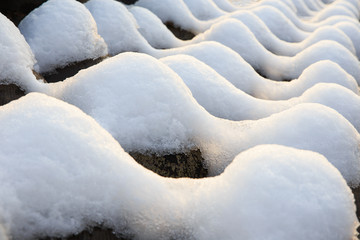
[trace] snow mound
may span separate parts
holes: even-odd
[[[49,85],[61,99],[77,106],[93,117],[118,140],[127,151],[141,150],[174,151],[191,148],[193,144],[190,140],[192,131],[188,126],[191,120],[190,116],[196,115],[197,108],[190,91],[179,77],[172,70],[155,59],[145,54],[129,53],[117,55],[79,73],[73,77],[68,79],[62,83]],[[183,117],[186,111],[190,111],[188,117]],[[172,106],[179,104],[176,108]]]
[[[77,62],[88,59],[95,59],[108,54],[107,47],[103,39],[97,33],[97,27],[95,22],[89,11],[79,2],[71,0],[49,0],[41,5],[39,8],[35,9],[22,20],[19,25],[20,30],[33,51],[38,62],[39,71],[43,73],[52,71],[56,68],[63,67],[74,62]]]
[[[233,4],[229,1],[225,0],[213,0],[213,1],[218,7],[224,11],[230,12],[238,10],[239,8]]]
[[[138,30],[141,34],[149,43],[152,47],[157,48],[170,48],[185,45],[185,41],[183,41],[175,37],[171,32],[161,21],[156,15],[147,9],[142,7],[137,6],[129,7],[129,10],[136,20],[139,27]]]
[[[208,20],[220,17],[225,15],[227,12],[221,9],[211,0],[199,0],[195,1],[191,0],[183,0],[183,1],[189,9],[194,16],[195,17],[200,20]]]
[[[31,90],[37,87],[37,82],[32,72],[34,65],[36,61],[32,52],[29,46],[25,40],[23,36],[15,25],[8,19],[4,15],[0,13],[0,59],[0,84],[15,84],[24,89],[25,90]]]
[[[103,37],[108,46],[110,55],[114,55],[121,52],[130,51],[144,51],[141,47],[150,45],[142,37],[137,28],[137,22],[133,16],[122,3],[114,0],[91,0],[85,3],[85,5],[89,10],[93,16],[95,20],[98,27],[99,34]]]
[[[26,96],[0,108],[0,120],[1,124],[0,135],[2,139],[7,139],[2,145],[0,152],[0,178],[2,183],[0,187],[0,209],[1,221],[5,221],[4,225],[15,239],[30,239],[48,236],[63,236],[80,231],[86,227],[102,222],[107,217],[111,218],[111,205],[122,205],[118,200],[118,187],[112,183],[123,181],[128,173],[134,174],[138,171],[144,172],[144,177],[148,174],[125,153],[111,135],[98,125],[97,122],[77,108],[61,101],[38,93],[31,93]],[[129,169],[123,174],[118,174],[114,169]],[[123,220],[119,220],[120,226]]]
[[[215,116],[232,120],[254,120],[266,117],[289,108],[297,104],[306,102],[310,103],[312,102],[319,103],[332,108],[336,110],[352,123],[355,128],[360,132],[360,121],[358,117],[358,112],[360,112],[360,96],[345,88],[336,84],[317,84],[306,91],[303,95],[298,98],[285,101],[270,101],[258,99],[251,96],[236,88],[214,70],[205,64],[193,57],[185,55],[175,55],[161,59],[162,62],[166,64],[180,76],[191,91],[195,99],[210,113]]]
[[[359,12],[358,14],[359,9],[355,9],[355,8],[352,4],[345,1],[339,1],[335,3],[337,4],[333,4],[317,13],[316,14],[315,16],[311,17],[311,21],[314,22],[320,22],[327,19],[328,18],[335,15],[340,16],[346,16],[351,17],[355,19],[359,19]]]
[[[152,12],[160,18],[163,23],[171,22],[176,26],[194,33],[195,34],[201,33],[209,27],[212,23],[212,21],[202,21],[196,18],[191,12],[185,3],[181,0],[163,0],[160,5],[157,0],[138,0],[134,5],[146,8]]]
[[[347,22],[343,21],[343,22],[336,23],[334,26],[342,31],[347,34],[354,44],[355,49],[357,58],[360,59],[360,28],[353,23],[351,22]]]
[[[272,81],[261,76],[238,54],[231,49],[217,42],[211,42],[209,41],[177,48],[157,51],[154,55],[160,58],[177,54],[184,54],[192,56],[203,62],[212,68],[238,88],[249,94],[260,98],[276,100],[281,100],[288,99],[292,97],[300,96],[304,91],[319,82],[327,82],[336,83],[348,88],[358,94],[359,92],[358,85],[355,79],[349,74],[342,69],[339,65],[328,60],[321,60],[309,66],[303,71],[298,79],[287,82],[280,82]]]
[[[261,14],[269,15],[274,14],[275,17],[279,12],[282,13],[282,16],[279,16],[279,21],[283,20],[284,14],[287,19],[291,21],[295,26],[301,30],[312,32],[317,28],[323,26],[329,25],[333,25],[339,22],[351,22],[359,25],[358,21],[352,17],[339,15],[331,16],[324,20],[320,22],[313,22],[304,20],[300,18],[287,6],[282,2],[280,1],[268,0],[261,1],[262,5],[258,10],[262,9],[263,13]],[[269,9],[265,10],[265,5]]]
[[[355,236],[358,223],[355,214],[354,197],[340,173],[321,154],[276,145],[258,146],[239,154],[220,176],[198,180],[188,179],[172,179],[160,177],[137,164],[129,155],[125,153],[117,142],[91,118],[75,107],[42,94],[32,93],[23,98],[0,108],[0,123],[7,128],[0,128],[0,136],[7,139],[0,150],[0,192],[3,196],[0,200],[1,221],[12,238],[26,240],[48,236],[53,237],[63,237],[100,224],[113,229],[118,233],[127,234],[138,239],[204,239],[235,238],[258,239],[259,234],[265,234],[271,239],[287,239],[291,236],[295,239],[327,240],[350,239]]]
[[[290,10],[282,7],[281,10],[270,5],[271,6],[263,6],[252,9],[252,12],[258,16],[276,36],[283,40],[291,42],[298,42],[302,41],[308,37],[309,33],[320,27],[325,26],[334,25],[340,22],[346,22],[354,24],[358,28],[360,27],[359,23],[356,19],[346,16],[332,16],[323,21],[315,23],[301,20]],[[357,45],[357,42],[353,42],[354,45]],[[276,3],[281,5],[281,2]]]
[[[343,86],[347,88],[359,96],[359,88],[357,83],[355,79],[337,64],[331,61],[327,60],[322,60],[312,64],[303,71],[298,79],[295,79],[289,82],[281,82],[267,81],[268,88],[267,86],[258,88],[254,95],[259,98],[275,100],[281,100],[288,99],[292,97],[300,96],[306,89],[308,89],[318,83],[335,83],[339,85]]]
[[[270,240],[289,239],[335,239],[352,239],[357,235],[355,230],[358,225],[358,221],[354,215],[355,210],[353,197],[337,170],[331,167],[324,157],[316,153],[275,145],[261,145],[253,148],[238,155],[233,162],[222,175],[209,181],[218,192],[209,196],[210,199],[216,199],[220,196],[225,200],[221,203],[216,201],[206,202],[201,202],[208,212],[217,211],[216,215],[210,222],[206,221],[202,231],[196,234],[196,239],[244,239],[255,240],[262,236]],[[229,182],[235,182],[238,187],[231,186]],[[226,181],[218,181],[219,178]],[[207,208],[208,204],[213,204]],[[220,228],[219,223],[223,224]]]
[[[274,55],[263,47],[258,41],[252,32],[240,21],[233,19],[227,19],[213,25],[209,30],[197,36],[193,41],[197,42],[206,40],[211,41],[217,41],[229,47],[237,52],[256,69],[272,79],[279,80],[297,78],[305,68],[314,63],[321,60],[330,60],[337,63],[360,83],[360,64],[358,60],[350,51],[340,44],[334,41],[327,40],[323,40],[312,45],[299,53],[293,57],[287,57]]]
[[[313,32],[308,34],[307,38],[300,42],[294,43],[290,43],[286,41],[281,40],[272,33],[262,20],[253,13],[249,11],[240,11],[232,14],[231,17],[239,20],[246,25],[256,38],[265,48],[278,55],[293,56],[308,47],[319,41],[324,40],[332,40],[337,42],[341,44],[355,54],[354,42],[345,33],[333,26],[325,26],[318,28]]]
[[[157,60],[147,55],[138,53],[122,53],[97,65],[82,71],[65,81],[49,85],[48,93],[75,105],[94,118],[119,141],[126,151],[147,151],[159,153],[180,152],[196,147],[201,150],[212,175],[220,174],[238,153],[259,144],[281,144],[307,150],[312,150],[322,154],[337,167],[349,184],[357,186],[360,182],[360,177],[358,173],[360,169],[359,135],[355,128],[344,117],[334,110],[319,104],[300,104],[290,109],[256,121],[244,121],[234,122],[217,118],[211,115],[195,101],[190,91],[179,76],[174,73],[171,69]]]

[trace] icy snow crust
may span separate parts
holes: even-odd
[[[115,140],[90,117],[75,107],[42,94],[32,93],[23,98],[0,108],[0,123],[7,128],[0,128],[0,137],[7,140],[0,150],[0,190],[2,197],[0,201],[1,222],[10,235],[15,239],[29,239],[49,236],[62,237],[100,223],[105,227],[109,227],[120,233],[133,235],[138,239],[231,239],[235,238],[258,239],[259,234],[275,239],[283,238],[325,240],[351,239],[355,235],[358,222],[356,218],[353,195],[339,172],[320,154],[277,145],[261,145],[239,154],[220,176],[198,180],[163,178],[137,164],[121,147]]]
[[[0,13],[0,73],[0,84],[15,84],[23,89],[27,91],[32,90],[37,87],[38,84],[32,72],[34,65],[36,61],[32,52],[29,46],[25,40],[23,36],[15,25],[8,19],[4,15]]]
[[[205,159],[211,174],[220,174],[238,153],[259,144],[280,144],[318,152],[327,157],[332,164],[337,167],[349,184],[357,186],[360,182],[359,146],[360,138],[358,132],[344,117],[334,110],[318,104],[301,104],[280,113],[255,121],[246,121],[234,122],[216,118],[208,113],[196,101],[182,79],[168,67],[157,60],[147,55],[138,53],[123,53],[104,61],[97,65],[82,71],[63,82],[49,85],[48,93],[77,106],[95,119],[119,141],[126,151],[159,152],[178,152],[196,147],[200,149]],[[138,70],[141,65],[142,72]]]
[[[79,2],[71,0],[49,0],[33,11],[23,19],[19,25],[19,29],[25,37],[36,57],[39,69],[41,73],[53,71],[56,68],[63,67],[71,63],[89,59],[95,59],[104,56],[108,54],[107,47],[104,41],[97,32],[97,27],[95,22],[89,11]]]

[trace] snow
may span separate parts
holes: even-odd
[[[339,65],[327,60],[323,60],[310,65],[302,73],[296,81],[284,82],[280,82],[272,81],[261,76],[238,54],[229,48],[217,42],[200,42],[200,43],[173,49],[166,50],[157,52],[157,57],[161,57],[170,56],[176,54],[184,54],[192,56],[205,63],[212,68],[238,88],[249,94],[260,98],[278,100],[286,99],[301,95],[305,90],[319,82],[332,82],[337,83],[346,87],[358,94],[359,92],[356,80],[342,69]]]
[[[143,7],[148,9],[158,16],[164,24],[165,23],[170,22],[179,27],[183,29],[187,30],[196,34],[200,33],[209,28],[213,21],[202,21],[196,18],[191,12],[185,3],[181,0],[163,0],[160,5],[157,0],[139,0],[134,4],[137,6]]]
[[[355,19],[359,19],[359,13],[357,13],[358,9],[355,11],[354,9],[353,11],[344,6],[340,6],[339,4],[335,6],[333,5],[316,14],[311,20],[311,21],[315,22],[319,22],[324,20],[331,16],[337,15],[340,16],[347,16],[351,17]],[[341,2],[343,5],[346,4],[344,1]],[[352,6],[350,3],[347,3],[347,5],[351,5]]]
[[[71,0],[49,0],[26,16],[19,24],[19,28],[35,55],[39,69],[41,73],[49,72],[72,63],[88,59],[95,59],[104,56],[108,54],[107,47],[103,39],[97,33],[97,27],[95,22],[89,11],[79,2]]]
[[[360,65],[358,60],[350,51],[340,44],[336,42],[328,40],[323,40],[312,45],[299,53],[293,57],[287,57],[274,55],[263,47],[258,41],[252,32],[240,21],[233,19],[227,19],[213,25],[210,29],[202,34],[197,35],[193,40],[195,42],[206,40],[211,41],[217,41],[229,47],[237,52],[249,63],[257,70],[261,70],[264,75],[275,80],[292,79],[298,77],[305,68],[314,63],[320,60],[331,60],[338,64],[355,78],[360,84]],[[223,37],[225,36],[232,36],[230,37]]]
[[[196,1],[184,0],[169,1],[139,0],[135,6],[126,6],[114,0],[90,0],[84,5],[74,0],[49,0],[31,13],[20,23],[20,31],[0,13],[0,82],[15,83],[28,92],[37,91],[0,107],[0,139],[4,139],[0,150],[0,240],[18,239],[29,240],[50,237],[62,238],[98,226],[111,229],[122,235],[136,239],[176,239],[321,240],[356,239],[359,224],[351,188],[360,187],[360,98],[359,93],[360,73],[359,50],[360,32],[358,0],[338,0],[328,5],[312,0],[255,1],[201,0]],[[210,176],[202,179],[173,179],[161,177],[138,164],[127,152],[166,154],[200,149]],[[93,59],[108,54],[115,55],[61,82],[48,84],[36,81],[31,69],[44,72],[89,58]],[[192,41],[178,40],[161,22],[170,22],[198,34]],[[255,69],[267,77],[260,76]],[[300,12],[304,17],[295,16]],[[274,81],[269,79],[293,81]]]
[[[325,26],[317,29],[313,32],[308,35],[303,41],[295,43],[291,43],[281,40],[274,35],[268,28],[261,19],[254,14],[249,11],[243,11],[229,15],[233,18],[239,20],[246,25],[256,38],[265,48],[278,55],[293,56],[302,51],[313,44],[322,40],[333,40],[341,44],[353,53],[355,54],[355,49],[353,43],[357,43],[358,41],[353,42],[345,33],[333,26]],[[350,35],[353,33],[349,33]]]
[[[336,22],[346,21],[347,22],[352,22],[359,25],[358,21],[351,17],[345,16],[339,15],[341,16],[334,15],[336,16],[329,16],[329,18],[317,23],[304,20],[300,18],[287,6],[281,1],[268,0],[264,0],[261,2],[262,7],[258,7],[256,10],[253,6],[251,9],[257,11],[262,9],[263,13],[261,14],[269,15],[274,14],[275,16],[279,13],[281,13],[281,19],[286,19],[282,17],[284,16],[287,18],[297,27],[302,30],[310,32],[314,31],[317,27],[328,25],[332,25]]]
[[[356,55],[359,60],[360,58],[360,30],[356,25],[351,22],[347,22],[343,21],[345,22],[340,22],[334,25],[337,28],[344,32],[352,41],[356,50]]]
[[[279,55],[292,56],[310,46],[313,44],[322,40],[332,40],[336,41],[344,46],[352,52],[355,53],[353,42],[359,42],[354,37],[354,41],[351,41],[347,35],[335,27],[327,26],[318,29],[307,37],[303,42],[297,43],[288,43],[277,38],[257,16],[249,11],[240,11],[228,16],[237,19],[246,25],[252,32],[260,43],[269,50]],[[134,7],[129,10],[135,17],[140,27],[139,31],[152,46],[156,48],[166,48],[177,47],[193,43],[195,41],[182,41],[176,38],[162,23],[155,15],[145,9],[145,8]],[[348,34],[353,36],[357,34],[350,31],[349,32]],[[354,30],[355,26],[348,24],[351,29]],[[198,38],[202,38],[200,35]]]
[[[48,93],[76,106],[91,116],[103,127],[110,132],[126,151],[153,152],[159,153],[179,152],[196,147],[200,149],[212,175],[220,174],[238,153],[259,144],[280,144],[318,152],[324,155],[343,175],[350,185],[358,185],[360,181],[358,173],[360,169],[359,133],[344,117],[334,110],[319,104],[300,104],[284,111],[256,121],[244,121],[234,122],[213,117],[198,104],[181,78],[165,65],[148,55],[137,53],[123,53],[104,61],[97,65],[82,71],[63,82],[49,85]],[[143,71],[138,71],[140,65]]]
[[[139,239],[154,239],[187,238],[204,239],[235,238],[258,239],[259,234],[265,235],[270,239],[287,239],[291,236],[295,239],[350,239],[355,236],[358,223],[355,213],[354,199],[352,193],[338,170],[331,165],[324,156],[317,153],[276,145],[260,145],[239,154],[220,176],[198,180],[190,179],[171,179],[161,177],[137,164],[106,131],[102,128],[90,117],[75,107],[42,94],[32,93],[25,97],[0,108],[0,124],[7,127],[0,130],[1,138],[7,137],[0,151],[0,191],[3,196],[0,200],[1,221],[7,232],[15,239],[24,239],[41,238],[47,236],[62,237],[98,224],[112,228],[119,233],[132,235]]]
[[[0,13],[0,57],[0,84],[15,84],[24,90],[29,91],[37,87],[38,83],[32,73],[36,61],[32,52],[29,46],[20,32],[16,26],[8,19],[4,15]]]
[[[340,193],[338,196],[332,187],[344,188],[335,183],[336,173],[331,171],[317,175],[317,168],[322,169],[328,163],[321,156],[312,152],[303,151],[272,145],[255,147],[237,156],[233,163],[225,170],[224,174],[220,176],[236,182],[239,190],[235,190],[225,182],[219,185],[214,182],[216,188],[221,190],[218,196],[211,195],[215,200],[219,195],[226,199],[220,206],[216,204],[208,210],[216,209],[218,213],[217,217],[213,219],[211,225],[204,225],[205,230],[200,235],[196,235],[197,239],[308,239],[353,239],[352,233],[347,235],[355,228],[354,217],[348,219],[343,215],[345,222],[340,222],[341,215],[329,213],[337,208],[333,206],[350,206],[346,212],[353,212],[351,197],[344,197],[350,193]],[[325,221],[329,215],[334,216],[332,226],[337,229],[330,234],[328,228],[316,225]],[[324,187],[321,191],[311,182],[322,182]],[[320,201],[314,204],[318,207],[313,208],[312,195]],[[225,229],[216,226],[218,222],[224,223]],[[330,212],[322,211],[325,206]],[[226,195],[231,188],[231,196]],[[236,215],[237,211],[241,211],[242,215]],[[301,218],[305,221],[298,221],[297,217]],[[306,168],[307,164],[315,167]],[[312,231],[303,230],[312,228]],[[341,224],[346,229],[341,229]],[[230,220],[229,216],[234,216]],[[241,221],[240,225],[236,224]]]
[[[287,101],[268,101],[254,98],[235,87],[210,67],[193,57],[185,55],[175,55],[173,56],[160,59],[178,74],[189,88],[197,101],[201,105],[210,113],[215,116],[232,120],[254,120],[270,116],[271,114],[283,111],[297,104],[314,102],[328,106],[336,110],[349,120],[360,133],[360,121],[358,117],[360,110],[360,96],[347,89],[336,84],[322,83],[309,88],[304,94],[297,98],[293,98]]]
[[[229,1],[225,0],[213,0],[214,3],[221,9],[225,11],[230,12],[238,10],[238,7],[237,7]]]
[[[85,5],[89,10],[93,16],[95,20],[98,27],[99,34],[103,37],[108,46],[110,55],[114,55],[121,52],[128,51],[140,51],[139,46],[143,46],[146,42],[141,36],[137,29],[137,25],[136,21],[132,15],[123,4],[114,0],[91,0],[85,3]]]
[[[189,9],[194,16],[195,17],[200,20],[208,20],[223,16],[223,15],[227,14],[227,12],[221,9],[211,0],[199,0],[195,1],[189,0],[183,0],[183,1]]]
[[[186,41],[183,41],[175,37],[171,32],[161,21],[156,15],[147,9],[142,7],[135,6],[131,6],[128,10],[133,15],[136,20],[138,26],[139,26],[138,30],[141,34],[152,47],[157,48],[169,48],[181,46],[186,44]]]
[[[355,23],[359,28],[359,24],[357,20],[349,17],[343,16],[334,16],[330,17],[323,21],[316,23],[303,21],[300,19],[290,10],[285,7],[281,7],[281,11],[278,9],[271,6],[264,6],[253,9],[252,8],[252,12],[258,16],[268,27],[276,36],[283,40],[291,42],[298,42],[303,40],[310,34],[306,31],[313,31],[317,28],[323,26],[329,25],[333,25],[337,23],[343,21]],[[356,45],[356,43],[353,44]]]

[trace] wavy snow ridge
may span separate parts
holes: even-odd
[[[0,185],[0,207],[1,221],[14,239],[29,239],[50,236],[62,237],[97,224],[112,228],[119,233],[132,235],[139,239],[204,239],[235,238],[258,239],[259,235],[266,235],[269,240],[282,238],[327,240],[350,239],[355,235],[358,222],[355,215],[355,208],[351,191],[339,172],[321,154],[277,145],[261,145],[239,154],[220,176],[198,180],[190,179],[171,179],[161,177],[137,164],[121,147],[115,140],[90,117],[75,107],[44,95],[34,93],[0,108],[0,121],[3,127],[11,124],[11,128],[1,128],[0,137],[6,137],[7,141],[0,150],[0,180],[4,184]]]

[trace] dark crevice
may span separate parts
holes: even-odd
[[[170,22],[166,22],[165,24],[168,29],[178,38],[182,40],[190,40],[194,38],[195,34],[187,30],[185,30],[175,25],[174,23]]]
[[[94,227],[93,229],[89,230],[85,230],[78,234],[76,234],[69,236],[65,238],[53,238],[49,237],[40,239],[41,240],[130,240],[134,238],[130,237],[120,236],[117,235],[110,229],[98,227]]]
[[[93,59],[89,59],[82,61],[74,63],[72,63],[62,68],[58,68],[51,72],[45,73],[42,74],[46,82],[50,83],[62,81],[69,77],[71,77],[77,74],[80,70],[85,69],[92,66],[97,64],[102,61],[108,57],[99,57],[101,58]]]
[[[4,105],[14,100],[18,99],[23,96],[25,96],[25,91],[24,91],[18,86],[14,84],[1,84],[0,87],[0,106]]]
[[[146,154],[135,152],[131,152],[129,153],[139,164],[163,177],[180,178],[186,177],[189,178],[203,178],[208,176],[208,172],[205,167],[204,160],[201,154],[200,150],[192,150],[186,153],[168,154],[164,155],[152,154]]]

